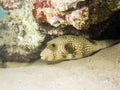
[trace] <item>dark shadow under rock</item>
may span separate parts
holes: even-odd
[[[90,36],[90,38],[99,40],[106,39],[120,39],[120,10],[118,11],[116,11],[113,15],[112,13],[111,17],[108,17],[110,18],[106,20],[97,24],[95,24],[91,25],[88,31],[88,32]]]

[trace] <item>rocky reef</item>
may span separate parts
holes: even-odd
[[[99,23],[106,20],[116,11],[120,10],[120,1],[118,0],[113,1],[113,0],[80,0],[39,0],[35,0],[33,3],[34,6],[33,13],[34,18],[40,23],[44,23],[46,22],[53,26],[58,28],[62,28],[68,26],[73,26],[76,30],[80,30],[87,29],[91,26],[90,25]]]
[[[69,25],[71,25],[75,28],[79,30],[80,29],[82,29],[85,25],[88,19],[88,15],[89,13],[88,9],[87,4],[85,1],[86,0],[74,0],[68,1],[70,0],[42,0],[40,1],[38,0],[32,4],[34,5],[33,14],[34,18],[39,22],[42,23],[46,22],[55,27],[57,27],[61,28],[65,27]],[[79,3],[83,3],[84,2],[84,6],[78,5]]]
[[[46,41],[49,40],[55,36],[57,36],[67,34],[80,35],[87,34],[89,38],[93,38],[95,39],[100,36],[105,37],[101,35],[102,33],[107,30],[107,32],[111,31],[110,28],[112,25],[112,31],[115,31],[116,27],[113,27],[120,21],[119,16],[120,18],[120,0],[25,0],[1,0],[0,3],[0,55],[0,60],[2,60],[2,62],[8,61],[12,61],[25,62],[32,61],[37,59],[41,57],[39,55],[43,47],[42,42],[44,45]],[[105,33],[107,36],[106,31]]]
[[[31,60],[39,58],[40,49],[38,49],[41,45],[41,43],[44,39],[45,35],[40,33],[39,26],[35,21],[32,15],[32,4],[31,2],[23,1],[15,2],[13,3],[11,2],[7,3],[7,1],[5,2],[3,2],[3,10],[1,7],[1,10],[7,15],[2,19],[0,21],[0,52],[0,56],[2,60],[9,61],[16,61],[20,62],[27,61],[31,61]],[[11,7],[7,7],[7,4],[9,4],[11,3]],[[7,0],[9,1],[11,0]]]

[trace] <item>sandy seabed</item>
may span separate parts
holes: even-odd
[[[104,49],[93,55],[82,59],[77,60],[65,61],[57,64],[49,65],[39,60],[36,62],[28,66],[11,68],[0,68],[0,90],[120,90],[120,44],[117,44],[117,45]]]

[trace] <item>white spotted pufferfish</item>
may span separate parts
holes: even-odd
[[[41,59],[47,62],[56,62],[61,61],[74,59],[78,59],[89,56],[90,55],[102,49],[110,46],[118,42],[120,40],[100,40],[102,41],[90,40],[88,39],[83,36],[66,35],[65,35],[61,36],[60,36],[48,42],[44,50],[40,53]]]

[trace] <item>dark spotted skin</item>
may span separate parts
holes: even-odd
[[[51,61],[55,62],[56,61],[60,61],[72,59],[77,59],[85,57],[90,55],[99,50],[108,46],[105,41],[100,41],[90,40],[82,36],[81,36],[65,35],[64,36],[60,36],[48,42],[46,48],[42,51],[40,55],[42,60],[46,61],[50,61],[51,63]]]

